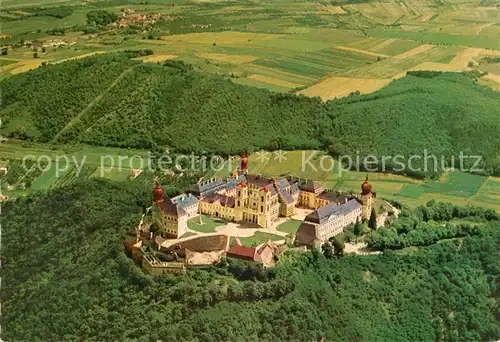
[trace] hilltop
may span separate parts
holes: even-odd
[[[209,270],[194,270],[183,276],[153,278],[142,273],[124,253],[123,241],[128,229],[139,221],[143,205],[151,200],[144,183],[117,183],[101,180],[93,180],[7,202],[2,208],[2,338],[9,340],[93,340],[181,341],[198,339],[206,341],[239,340],[317,340],[323,335],[328,340],[497,340],[500,335],[498,323],[495,319],[495,279],[498,275],[499,228],[497,221],[481,227],[482,234],[418,248],[413,252],[389,252],[370,256],[349,255],[336,259],[326,259],[317,253],[287,254],[274,269],[262,270],[246,264],[220,265]],[[407,234],[416,239],[431,233],[416,229]]]
[[[171,61],[161,64],[143,63],[130,59],[134,54],[101,55],[44,67],[3,80],[0,85],[4,100],[0,111],[3,120],[2,135],[40,142],[75,144],[82,143],[98,146],[148,148],[167,146],[181,152],[202,152],[226,155],[238,153],[243,150],[272,149],[325,149],[334,154],[367,155],[423,154],[424,148],[435,155],[456,156],[463,150],[465,154],[482,155],[490,174],[500,174],[499,159],[500,141],[493,139],[500,130],[497,110],[500,94],[491,90],[477,85],[473,79],[465,74],[430,72],[414,72],[404,78],[394,81],[381,91],[367,95],[355,95],[324,103],[318,98],[309,98],[302,95],[283,94],[237,84],[221,76],[200,73],[181,62]]]

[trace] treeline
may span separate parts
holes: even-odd
[[[43,8],[39,7],[35,8],[30,8],[27,13],[31,13],[37,16],[48,16],[60,19],[64,18],[72,14],[73,13],[73,9],[71,7],[67,6],[60,6],[56,7]]]
[[[137,224],[144,209],[150,202],[152,181],[143,178],[128,182],[114,183],[103,179],[89,180],[2,204],[2,339],[16,341],[54,340],[63,341],[85,340],[94,341],[117,340],[213,341],[230,340],[311,341],[324,337],[328,340],[499,340],[500,329],[492,303],[499,274],[500,227],[495,220],[480,235],[425,247],[411,254],[386,253],[368,256],[346,255],[328,260],[319,253],[291,254],[280,255],[277,268],[264,270],[253,264],[229,260],[208,270],[193,270],[184,275],[154,278],[144,274],[125,254],[123,243],[130,228]],[[181,187],[180,178],[171,178],[170,187]]]
[[[57,19],[61,19],[66,17],[72,14],[75,8],[68,6],[58,6],[56,7],[46,7],[48,8],[40,7],[33,7],[14,9],[10,9],[2,11],[1,13],[8,14],[0,16],[1,20],[4,21],[22,20],[23,19],[35,16],[45,16],[52,17]]]
[[[221,76],[201,74],[181,62],[169,62],[162,65],[147,63],[137,65],[119,79],[120,73],[135,63],[120,55],[104,55],[47,67],[3,80],[0,85],[6,100],[2,103],[1,112],[4,122],[2,135],[44,142],[57,138],[58,142],[152,149],[167,146],[178,152],[212,153],[224,156],[262,149],[323,149],[335,156],[350,156],[355,167],[372,171],[387,171],[418,177],[437,177],[443,169],[453,165],[467,170],[476,167],[478,173],[500,175],[500,161],[497,157],[500,149],[500,140],[495,138],[500,128],[497,111],[500,94],[479,86],[466,74],[414,72],[373,94],[352,96],[323,103],[317,98],[275,93],[265,90],[235,84]],[[60,131],[100,94],[102,98],[91,106],[79,120]],[[460,166],[460,154],[467,156],[479,155],[483,158],[477,166],[474,158],[465,158]],[[363,165],[363,160],[370,156],[378,158],[377,164]],[[89,73],[84,64],[92,65],[95,72]],[[114,80],[116,85],[107,89]],[[382,162],[381,156],[390,157]],[[357,165],[357,155],[361,163]]]
[[[87,24],[101,25],[105,25],[110,24],[114,22],[118,19],[118,15],[116,13],[105,10],[94,10],[87,12],[86,16],[87,16]]]
[[[405,248],[411,246],[425,246],[436,243],[441,240],[461,237],[482,235],[484,230],[484,226],[489,224],[489,222],[496,222],[500,221],[500,215],[493,210],[475,206],[457,206],[450,203],[438,202],[431,200],[424,206],[420,206],[412,210],[405,208],[401,211],[400,217],[387,226],[370,233],[365,239],[368,248],[376,250],[399,249]],[[456,221],[451,221],[454,219],[459,219]]]

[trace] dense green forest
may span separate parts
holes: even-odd
[[[163,65],[140,62],[128,59],[129,55],[105,55],[43,67],[22,75],[14,76],[2,81],[0,85],[4,100],[1,105],[4,135],[43,142],[84,143],[95,145],[146,148],[166,145],[180,152],[206,152],[226,155],[259,149],[325,149],[336,155],[352,155],[403,156],[431,154],[448,158],[461,154],[483,156],[483,166],[489,174],[500,174],[500,140],[495,138],[500,127],[497,110],[500,94],[476,84],[472,76],[449,73],[415,73],[392,83],[384,89],[370,95],[353,95],[346,98],[323,103],[317,98],[275,93],[265,90],[235,84],[224,77],[199,73],[179,62],[170,62]]]
[[[141,176],[132,182],[114,183],[104,180],[88,180],[65,187],[6,202],[2,207],[2,331],[4,340],[44,341],[75,340],[98,341],[124,340],[151,341],[158,339],[173,341],[267,340],[310,341],[324,337],[328,340],[367,341],[496,340],[500,338],[500,326],[495,317],[498,313],[498,285],[500,266],[500,226],[497,221],[485,222],[479,234],[423,247],[411,252],[392,252],[365,256],[345,255],[340,258],[327,259],[319,253],[287,254],[281,258],[277,268],[264,270],[241,263],[224,263],[209,270],[189,271],[186,275],[155,278],[145,275],[125,254],[123,242],[128,230],[136,224],[144,207],[150,203],[150,180]],[[171,189],[182,185],[170,182]]]
[[[368,247],[376,250],[399,249],[405,248],[411,246],[426,246],[437,242],[444,239],[449,239],[480,235],[482,234],[482,226],[487,223],[493,221],[500,221],[500,215],[493,210],[470,205],[464,206],[458,206],[450,203],[438,202],[431,200],[424,206],[419,206],[412,210],[406,207],[403,208],[399,217],[384,227],[370,233],[365,239]]]

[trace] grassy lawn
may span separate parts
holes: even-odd
[[[92,177],[103,177],[111,180],[118,181],[123,181],[128,179],[128,178],[131,173],[131,169],[127,168],[116,168],[102,167],[98,167],[94,173],[93,172]]]
[[[111,166],[117,167],[121,166],[122,169],[131,168],[144,168],[147,164],[147,157],[148,155],[146,150],[95,147],[85,146],[68,146],[26,142],[12,139],[1,144],[0,149],[0,154],[3,159],[16,159],[21,160],[27,155],[32,155],[36,160],[42,156],[47,156],[54,161],[59,157],[59,163],[62,167],[66,165],[66,161],[72,164],[76,163],[81,164],[110,167]],[[67,156],[67,160],[63,156]]]
[[[212,218],[208,216],[202,215],[202,223],[200,226],[199,222],[199,218],[197,217],[191,218],[193,219],[188,220],[188,228],[193,230],[196,231],[206,233],[213,232],[217,231],[214,229],[225,224],[221,222],[217,222],[216,219]]]
[[[240,238],[241,243],[242,242],[243,246],[250,247],[256,246],[268,241],[269,240],[275,241],[284,239],[285,238],[274,234],[266,233],[257,231],[253,236]]]
[[[284,232],[291,233],[295,234],[297,231],[301,223],[301,221],[291,219],[284,222],[277,227],[277,230]]]

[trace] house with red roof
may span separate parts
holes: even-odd
[[[230,258],[257,262],[262,264],[265,266],[269,266],[274,264],[274,247],[269,241],[259,246],[255,247],[248,247],[242,246],[241,242],[237,237],[237,243],[234,245],[227,251],[226,256]]]

